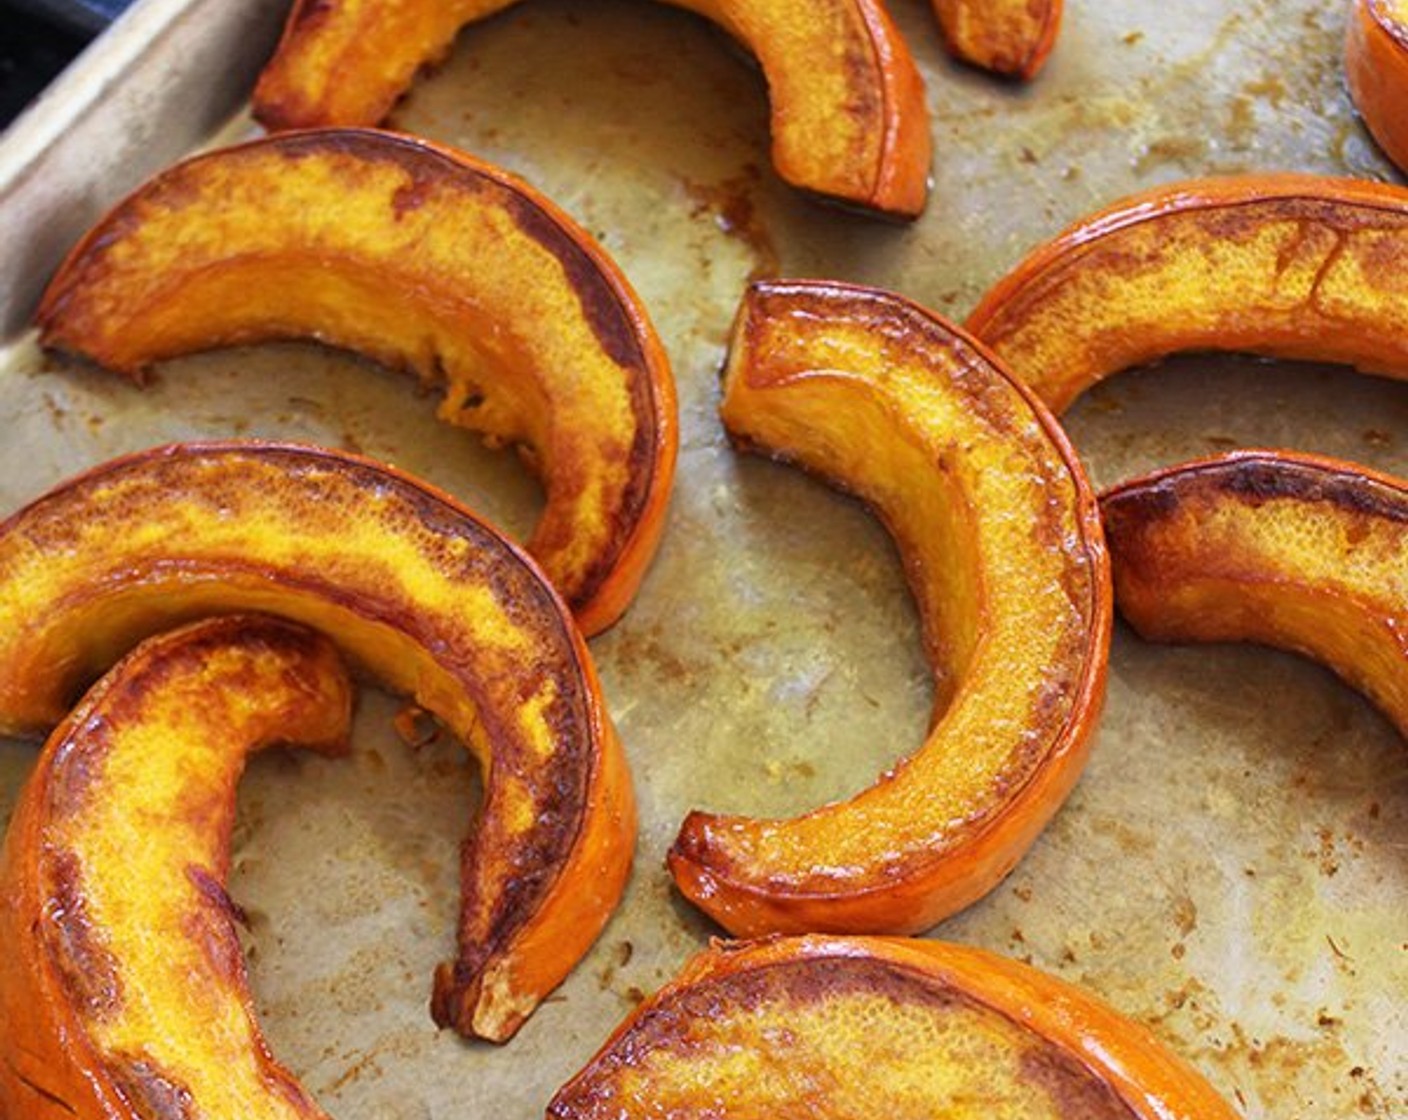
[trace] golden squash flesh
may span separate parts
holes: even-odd
[[[1112,555],[1118,609],[1137,631],[1150,640],[1178,642],[1251,641],[1303,654],[1323,664],[1377,703],[1403,734],[1408,737],[1408,483],[1357,464],[1291,452],[1245,451],[1175,466],[1112,488],[1100,498]]]
[[[1186,350],[1241,351],[1274,357],[1346,363],[1366,372],[1408,378],[1408,188],[1386,183],[1286,174],[1264,174],[1174,183],[1131,197],[1071,226],[1057,238],[1032,252],[988,292],[966,322],[967,329],[988,346],[1058,414],[1099,380],[1122,369]]]

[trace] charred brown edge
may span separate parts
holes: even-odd
[[[78,856],[68,849],[58,848],[42,854],[40,916],[34,932],[61,988],[69,1000],[84,1016],[100,1021],[118,1013],[125,999],[122,981],[116,962],[88,915],[84,891],[81,885],[82,869]]]
[[[140,1120],[198,1120],[198,1107],[189,1088],[144,1057],[120,1054],[109,1057],[107,1073],[117,1093]]]
[[[1178,465],[1115,486],[1100,497],[1101,507],[1112,536],[1128,522],[1150,524],[1176,516],[1186,501],[1222,494],[1253,508],[1279,500],[1326,504],[1351,514],[1377,518],[1397,524],[1408,524],[1408,484],[1353,463],[1272,450],[1237,452]]]

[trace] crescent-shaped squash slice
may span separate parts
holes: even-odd
[[[1408,0],[1354,0],[1349,18],[1346,42],[1346,78],[1353,99],[1369,131],[1389,158],[1404,172],[1408,174]]]
[[[0,866],[0,1113],[29,1120],[144,1120],[157,1117],[224,1116],[260,1120],[310,1120],[323,1117],[291,1075],[272,1061],[254,1019],[236,922],[241,915],[225,891],[237,782],[249,753],[278,742],[335,750],[345,739],[352,689],[333,647],[317,634],[286,622],[250,616],[227,616],[147,640],[99,681],[50,739],[15,809]]]
[[[1118,608],[1140,634],[1150,640],[1186,642],[1252,641],[1304,654],[1324,664],[1374,701],[1408,737],[1408,483],[1352,463],[1282,451],[1249,451],[1184,464],[1114,487],[1100,499],[1111,550]]]
[[[992,953],[936,941],[812,936],[715,945],[691,961],[680,976],[638,1008],[580,1073],[558,1092],[547,1111],[552,1120],[680,1120],[804,1116],[818,1120],[867,1120],[878,1115],[903,1120],[1235,1120],[1236,1114],[1201,1077],[1142,1027],[1071,985]]]
[[[333,637],[358,664],[438,717],[477,754],[484,771],[484,800],[478,823],[464,850],[458,958],[438,971],[433,1008],[438,1022],[494,1040],[505,1040],[571,969],[604,925],[624,886],[634,846],[634,803],[624,756],[603,706],[589,653],[559,598],[529,559],[446,495],[388,467],[338,452],[270,444],[177,445],[114,461],[63,485],[0,524],[0,732],[31,732],[55,726],[81,688],[142,638],[177,623],[225,611],[261,611],[303,622]]]
[[[1026,80],[1034,78],[1044,65],[1055,43],[1062,15],[1063,0],[932,0],[949,50],[962,61],[1003,75]]]
[[[685,821],[668,857],[682,892],[735,935],[775,932],[908,932],[926,928],[988,892],[1012,868],[1077,781],[1103,698],[1112,617],[1108,565],[1094,496],[1064,435],[1046,411],[975,344],[930,313],[890,293],[820,281],[754,284],[739,311],[727,367],[722,418],[736,443],[799,464],[872,505],[896,541],[917,605],[939,690],[932,729],[922,746],[863,793],[794,819],[773,821],[692,813]]]
[[[1387,184],[1296,175],[1268,175],[1185,182],[1140,194],[1076,224],[1026,258],[985,296],[966,323],[969,330],[996,352],[1058,414],[1094,383],[1111,373],[1183,350],[1245,351],[1276,357],[1349,363],[1367,372],[1408,378],[1408,189]]]
[[[195,157],[159,174],[114,209],[76,246],[46,291],[38,315],[43,345],[81,355],[137,380],[153,362],[193,351],[273,339],[312,338],[363,353],[447,389],[441,417],[524,448],[545,482],[546,508],[528,546],[591,634],[610,626],[628,605],[658,544],[673,478],[677,444],[674,386],[664,351],[637,297],[611,260],[575,222],[523,182],[460,153],[405,137],[365,130],[333,130],[268,138]]]
[[[908,48],[879,0],[668,0],[717,23],[757,58],[767,80],[771,107],[772,159],[779,176],[793,185],[842,202],[903,218],[917,217],[926,201],[932,148],[924,85]],[[374,125],[383,119],[422,68],[447,54],[460,28],[508,8],[518,0],[297,0],[278,49],[261,76],[254,95],[254,114],[271,129],[333,125]]]

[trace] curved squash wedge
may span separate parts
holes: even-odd
[[[1408,483],[1352,463],[1290,452],[1246,451],[1180,465],[1116,486],[1101,497],[1119,609],[1143,638],[1179,642],[1251,641],[1310,656],[1369,697],[1408,735]]]
[[[1354,0],[1349,18],[1346,45],[1346,78],[1354,102],[1371,134],[1391,160],[1403,171],[1408,172],[1408,3],[1403,0]]]
[[[758,58],[767,80],[772,113],[773,163],[781,179],[827,198],[903,218],[917,217],[926,201],[932,145],[923,83],[906,44],[877,0],[668,0],[717,23]],[[272,129],[334,125],[375,125],[383,119],[422,68],[448,53],[460,28],[508,8],[518,0],[297,0],[278,49],[261,76],[254,97],[255,116]]]
[[[1288,174],[1234,177],[1175,184],[1132,197],[1074,225],[1029,256],[992,288],[966,322],[969,330],[989,346],[1058,414],[1104,376],[1184,350],[1244,351],[1275,357],[1347,363],[1369,373],[1408,378],[1408,189],[1389,184]]]
[[[1063,0],[932,0],[949,50],[960,60],[1005,76],[1026,80],[1034,78],[1044,65],[1056,41],[1063,12]]]
[[[622,892],[634,849],[634,803],[624,755],[603,706],[589,653],[556,593],[526,556],[446,495],[378,463],[337,452],[271,443],[176,445],[117,460],[64,484],[0,524],[0,733],[33,733],[56,725],[81,689],[141,639],[175,624],[216,613],[260,611],[302,622],[331,635],[356,663],[440,718],[480,759],[486,786],[480,819],[463,853],[458,958],[437,973],[433,1008],[438,1022],[497,1041],[509,1038],[542,998],[562,980],[600,932]]]
[[[290,1074],[270,1058],[254,1017],[236,924],[241,913],[225,892],[238,779],[248,754],[277,742],[331,751],[345,742],[352,688],[333,647],[319,635],[288,623],[250,616],[227,616],[149,639],[103,677],[50,739],[16,807],[0,865],[0,1112],[30,1120],[103,1120],[160,1116],[239,1116],[254,1120],[322,1120],[323,1116]]]
[[[992,889],[1014,866],[1077,781],[1103,698],[1112,613],[1108,568],[1094,496],[1066,439],[1050,416],[978,346],[925,310],[888,293],[820,281],[754,284],[739,313],[726,372],[723,418],[734,442],[802,466],[870,504],[895,538],[917,604],[939,690],[933,728],[923,746],[859,795],[786,821],[690,814],[669,854],[669,866],[682,892],[731,932],[909,932],[929,927]]]
[[[151,364],[181,354],[241,343],[307,338],[354,350],[446,390],[441,418],[525,448],[544,481],[546,506],[528,547],[557,585],[589,635],[610,626],[628,606],[659,543],[678,450],[673,383],[665,353],[638,298],[605,252],[570,217],[518,179],[457,152],[405,137],[363,130],[332,130],[268,138],[198,156],[159,174],[112,210],[77,245],[50,284],[37,315],[44,346],[78,354],[138,381]]]
[[[1022,1117],[1026,1120],[1235,1120],[1236,1114],[1200,1076],[1143,1028],[1071,985],[989,952],[935,941],[812,936],[747,943],[718,943],[689,963],[683,973],[634,1012],[583,1070],[556,1094],[547,1112],[553,1120],[647,1120],[717,1116],[805,1116],[825,1120],[866,1120],[874,1116],[963,1118]]]

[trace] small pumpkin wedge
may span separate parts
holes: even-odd
[[[1043,67],[1056,41],[1063,11],[1063,0],[932,0],[948,49],[960,60],[1005,76],[1026,80],[1034,78]]]
[[[967,321],[968,329],[997,353],[1058,414],[1101,378],[1128,367],[1188,349],[1252,352],[1268,356],[1347,363],[1369,373],[1408,378],[1408,189],[1384,183],[1287,174],[1242,176],[1174,184],[1134,196],[1074,225],[1027,257],[987,293]]]
[[[716,943],[622,1023],[598,1054],[555,1095],[547,1114],[557,1120],[655,1120],[715,1117],[804,1116],[830,1120],[1015,1117],[1031,1120],[1234,1120],[1237,1114],[1202,1077],[1144,1029],[1084,992],[1034,969],[981,950],[936,941],[810,936],[748,943]]]
[[[1252,641],[1303,654],[1321,662],[1374,701],[1408,737],[1408,506],[1408,483],[1355,464],[1298,453],[1258,450],[1233,453],[1172,467],[1112,488],[1100,498],[1112,555],[1118,609],[1142,636],[1150,640],[1181,642]]]
[[[909,49],[878,0],[668,0],[716,23],[759,59],[770,90],[773,163],[781,179],[816,194],[900,218],[917,217],[926,201],[932,148],[924,86]],[[508,8],[518,0],[298,0],[291,12],[278,50],[261,75],[253,99],[257,119],[272,129],[335,125],[375,125],[383,119],[422,68],[447,54],[461,28]]]
[[[433,1009],[438,1022],[497,1041],[508,1038],[594,941],[622,892],[634,849],[634,802],[624,756],[604,708],[590,655],[557,594],[527,557],[445,494],[388,467],[344,453],[286,445],[234,442],[171,446],[112,461],[57,488],[0,524],[0,733],[34,733],[56,725],[81,690],[144,636],[213,613],[260,611],[303,622],[332,636],[357,664],[438,717],[477,754],[484,773],[484,800],[474,832],[464,848],[457,959],[436,975]]]
[[[674,388],[666,355],[639,300],[609,257],[572,219],[522,181],[464,154],[410,138],[365,130],[332,130],[267,138],[197,156],[158,174],[110,212],[76,246],[51,282],[37,314],[44,346],[83,356],[139,382],[150,365],[176,355],[241,343],[306,337],[353,350],[446,389],[441,418],[524,448],[545,483],[546,507],[528,545],[591,634],[610,626],[629,604],[659,543],[678,445]]]
[[[1368,129],[1385,153],[1402,170],[1408,173],[1408,3],[1403,0],[1353,0],[1346,38],[1346,78],[1353,100]]]
[[[915,598],[939,689],[933,727],[923,746],[859,795],[786,821],[690,813],[668,855],[670,870],[683,893],[731,932],[745,937],[767,932],[909,932],[926,928],[985,894],[1009,872],[1077,781],[1103,698],[1112,615],[1108,566],[1094,496],[1065,437],[1048,413],[973,342],[932,314],[890,293],[832,282],[757,283],[748,290],[732,335],[721,415],[735,443],[800,465],[871,505],[895,539]]]
[[[148,639],[102,678],[50,738],[16,808],[0,863],[0,1113],[30,1120],[103,1120],[195,1115],[320,1120],[324,1116],[288,1072],[271,1059],[255,1021],[236,924],[240,912],[225,893],[236,786],[248,753],[279,742],[332,751],[344,744],[353,694],[340,660],[327,639],[287,622],[250,616],[226,616]]]

